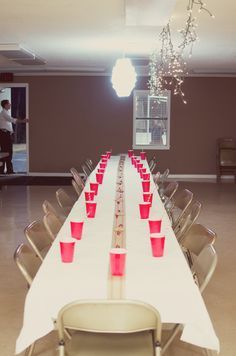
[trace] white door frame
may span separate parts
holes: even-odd
[[[26,118],[30,117],[29,116],[29,84],[27,83],[11,83],[5,82],[7,83],[1,83],[0,81],[0,87],[11,88],[24,87],[26,90]],[[30,125],[26,124],[26,153],[27,161],[26,170],[26,174],[29,174],[29,126]]]

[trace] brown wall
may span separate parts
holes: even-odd
[[[29,112],[30,122],[29,126],[30,172],[67,172],[71,166],[79,167],[85,158],[90,157],[96,161],[101,152],[112,147],[114,153],[126,152],[132,145],[132,98],[118,98],[111,86],[110,77],[60,76],[38,76],[30,77],[16,77],[15,82],[29,83]],[[236,78],[197,78],[186,78],[184,88],[188,102],[187,106],[182,103],[179,98],[174,96],[171,103],[171,149],[167,151],[157,151],[156,155],[160,161],[160,171],[169,166],[172,174],[215,174],[215,152],[216,138],[222,136],[236,136],[236,107],[235,103],[236,91]],[[146,78],[140,78],[136,89],[146,89]],[[155,152],[149,152],[150,156]]]

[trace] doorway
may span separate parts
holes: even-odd
[[[22,83],[15,84],[7,83],[0,83],[0,101],[6,99],[10,101],[11,105],[10,116],[18,118],[23,118],[28,117],[28,84]],[[14,134],[13,137],[13,160],[12,158],[14,172],[17,174],[26,174],[29,172],[28,151],[28,125],[24,124],[19,124],[13,125]]]

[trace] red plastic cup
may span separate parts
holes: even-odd
[[[64,242],[60,241],[60,246],[61,258],[62,262],[66,263],[70,263],[73,262],[74,252],[74,250],[75,242]]]
[[[98,173],[103,173],[104,174],[105,173],[105,169],[98,168]]]
[[[142,176],[143,176],[143,180],[150,180],[150,173],[143,173]]]
[[[135,156],[131,156],[131,162],[134,166],[134,162],[136,161],[136,157]]]
[[[140,168],[139,170],[140,176],[143,180],[143,175],[145,174],[146,170],[146,168]]]
[[[143,198],[144,202],[149,202],[150,204],[151,205],[152,205],[153,195],[153,193],[143,193]]]
[[[86,213],[88,218],[94,218],[96,213],[96,211],[97,203],[93,202],[86,202]]]
[[[137,169],[139,172],[142,167],[143,169],[143,163],[137,163]]]
[[[96,179],[97,183],[102,184],[103,180],[103,174],[101,173],[96,173]]]
[[[115,248],[110,250],[110,266],[111,274],[114,276],[123,276],[125,271],[125,267],[126,257],[127,250],[125,249],[119,248]]]
[[[99,165],[101,169],[105,169],[107,164],[105,163],[99,163]]]
[[[155,234],[157,235],[152,235],[150,238],[151,242],[152,252],[153,257],[162,257],[164,253],[165,240],[165,236],[164,236],[161,234]]]
[[[140,154],[141,160],[145,160],[146,158],[146,152],[141,152]]]
[[[97,183],[90,183],[90,190],[95,192],[94,193],[96,196],[98,192],[98,188],[99,184]]]
[[[137,160],[134,160],[134,167],[137,168],[137,164],[138,164]]]
[[[143,192],[149,192],[150,190],[150,181],[148,180],[143,180],[142,183]]]
[[[136,156],[136,159],[137,163],[140,163],[140,158],[139,160]]]
[[[101,163],[103,163],[107,164],[108,158],[106,157],[107,158],[102,158],[101,161]]]
[[[86,191],[88,192],[84,192],[85,196],[85,201],[93,201],[94,200],[95,192],[93,191]]]
[[[150,203],[141,203],[140,205],[139,203],[140,218],[143,219],[147,219],[149,218],[150,208]]]
[[[149,223],[149,227],[151,235],[153,233],[160,233],[161,231],[162,220],[161,219],[159,220],[150,220],[148,221]]]
[[[111,151],[106,151],[107,157],[109,160],[111,156]]]
[[[128,157],[132,157],[134,153],[134,151],[132,150],[128,150]]]
[[[107,154],[102,154],[101,157],[101,159],[106,159],[107,161]]]
[[[83,227],[84,223],[82,222],[77,222],[71,221],[70,223],[71,231],[71,235],[72,237],[77,239],[80,240],[82,236]]]

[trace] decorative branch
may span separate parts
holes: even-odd
[[[196,17],[193,16],[194,10],[198,6],[198,12],[204,11],[208,13],[211,17],[215,17],[205,6],[202,0],[188,0],[187,13],[188,15],[185,27],[179,31],[181,35],[182,39],[176,50],[174,48],[171,34],[170,23],[164,26],[160,34],[161,48],[159,55],[156,49],[150,56],[149,71],[150,78],[148,84],[151,94],[157,96],[162,94],[167,84],[173,85],[174,95],[180,95],[184,104],[188,103],[184,98],[185,95],[182,89],[183,79],[184,74],[186,74],[186,63],[184,59],[185,53],[188,48],[190,58],[192,55],[193,46],[198,39],[196,28],[197,28]],[[173,77],[168,83],[166,77]]]

